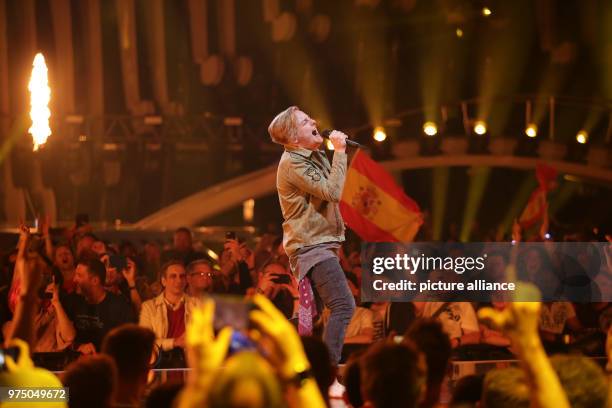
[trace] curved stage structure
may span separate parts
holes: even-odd
[[[224,182],[198,192],[152,214],[134,224],[136,229],[173,229],[183,226],[194,226],[202,221],[232,208],[251,198],[259,198],[276,192],[276,165],[274,165]],[[483,155],[464,154],[460,155],[445,155],[425,157],[412,157],[387,161],[380,163],[390,171],[441,167],[474,166],[503,167],[524,170],[534,169],[537,163],[545,163],[555,168],[562,174],[569,174],[589,180],[612,184],[612,169],[565,161],[553,161],[529,157],[520,157],[509,155]]]

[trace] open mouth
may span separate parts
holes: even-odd
[[[312,135],[315,136],[319,135],[318,134],[318,131],[315,129],[312,130]]]

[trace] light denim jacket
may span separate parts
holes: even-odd
[[[283,229],[284,234],[283,243],[286,252],[291,258],[300,248],[327,242],[344,242],[344,225],[339,208],[339,202],[341,198],[346,175],[347,163],[347,154],[335,152],[331,166],[324,151],[314,151],[302,148],[293,148],[285,145],[285,149],[280,160],[277,175],[277,186],[282,213],[284,218]]]

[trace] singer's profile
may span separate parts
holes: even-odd
[[[329,349],[332,363],[337,364],[340,358],[346,330],[355,309],[355,303],[339,261],[338,252],[344,239],[344,224],[340,213],[339,206],[347,170],[346,135],[338,131],[331,131],[329,139],[335,148],[331,165],[324,151],[320,150],[323,139],[317,128],[317,123],[297,107],[292,106],[278,114],[269,125],[268,132],[273,142],[283,145],[285,149],[279,163],[277,173],[277,188],[283,219],[283,244],[290,261],[292,272],[299,281],[300,297],[300,333],[308,332],[311,327],[302,326],[312,324],[311,316],[322,310],[323,303],[331,311],[322,337]]]

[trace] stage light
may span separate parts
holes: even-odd
[[[437,134],[438,130],[436,125],[434,122],[428,121],[423,124],[423,132],[428,136],[434,136]]]
[[[537,125],[533,124],[530,124],[526,127],[525,132],[525,133],[528,137],[533,138],[537,136]]]
[[[156,115],[152,115],[154,116],[145,116],[144,119],[144,124],[147,125],[155,126],[160,125],[163,123],[163,119],[162,116]]]
[[[255,203],[254,199],[249,199],[243,202],[243,219],[245,223],[252,223],[254,216],[254,209]]]
[[[373,136],[374,140],[378,142],[382,142],[386,140],[387,136],[384,128],[380,126],[378,126],[374,129]]]
[[[493,14],[492,13],[491,9],[487,7],[483,7],[482,10],[482,15],[486,17],[488,17]]]
[[[482,135],[486,134],[487,130],[487,127],[485,122],[480,120],[475,122],[473,130],[477,135]]]
[[[588,132],[584,130],[580,130],[576,135],[576,141],[581,144],[583,144],[587,143],[588,139]]]
[[[461,28],[457,28],[455,32],[457,37],[460,38],[462,38],[464,34],[463,30]]]
[[[331,140],[327,139],[326,142],[326,146],[328,150],[333,151],[334,149],[333,142],[332,144]]]

